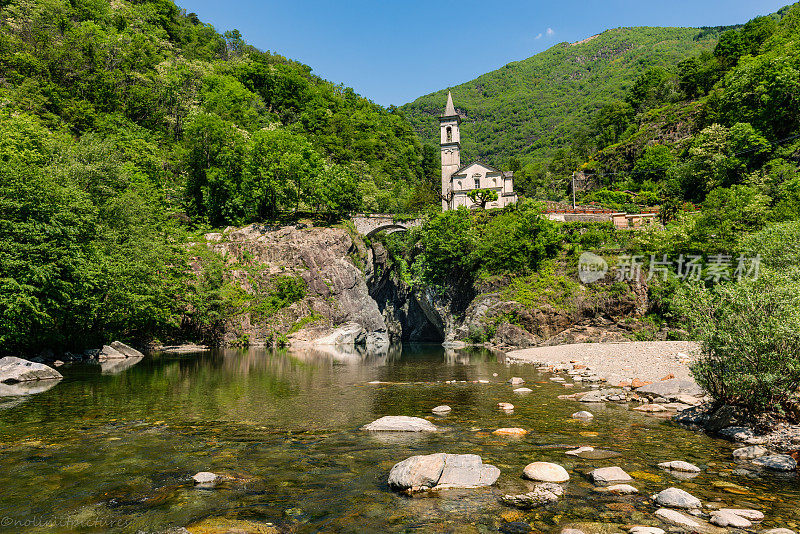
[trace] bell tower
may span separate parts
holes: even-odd
[[[455,110],[452,99],[452,94],[448,91],[446,107],[444,113],[440,118],[440,138],[441,160],[442,184],[442,207],[443,211],[447,210],[452,208],[452,203],[443,199],[449,198],[452,193],[452,189],[451,178],[452,174],[460,168],[460,138],[459,125],[461,120]]]

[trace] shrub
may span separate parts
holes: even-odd
[[[684,288],[678,297],[680,307],[687,318],[691,329],[701,343],[702,356],[691,368],[695,380],[713,397],[715,403],[741,405],[753,414],[772,411],[780,413],[800,386],[800,270],[795,268],[787,272],[764,271],[759,278],[721,284],[708,291],[692,285]]]

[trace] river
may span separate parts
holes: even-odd
[[[800,480],[797,475],[766,474],[737,465],[730,456],[735,445],[617,405],[585,405],[556,398],[567,390],[529,365],[505,365],[501,356],[481,350],[447,351],[437,345],[407,345],[376,355],[331,357],[320,353],[227,349],[187,355],[156,354],[117,374],[103,374],[99,365],[83,364],[61,367],[65,379],[50,390],[32,396],[0,399],[0,532],[162,532],[172,527],[189,526],[191,532],[223,532],[232,525],[270,532],[269,523],[281,532],[495,532],[507,522],[523,522],[542,532],[559,532],[563,526],[582,524],[589,530],[615,532],[632,523],[657,525],[648,496],[672,485],[684,489],[706,502],[718,501],[729,507],[757,508],[767,514],[762,526],[797,528],[800,524]],[[501,469],[501,477],[494,487],[409,497],[392,492],[385,481],[393,464],[410,456],[435,452],[474,453]],[[502,494],[529,491],[534,485],[520,478],[524,466],[534,460],[561,463],[572,475],[565,495],[556,505],[525,512],[500,504]],[[595,467],[618,465],[634,476],[640,495],[617,497],[595,494],[586,474]],[[426,417],[445,430],[434,434],[370,434],[358,427],[386,414]],[[683,459],[704,469],[695,479],[683,480],[657,468],[658,462]],[[565,456],[565,449],[590,444],[620,453],[616,458],[593,460]],[[212,489],[195,487],[190,477],[198,471],[210,471],[230,477]],[[501,437],[490,433],[499,427],[522,427],[530,432],[524,437]],[[512,376],[522,377],[533,392],[520,397],[506,382]],[[570,414],[585,408],[596,414],[591,422],[573,420]],[[442,417],[430,413],[439,404],[451,405],[452,413]],[[497,410],[497,402],[511,402],[517,407],[511,414]]]

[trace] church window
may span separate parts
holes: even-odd
[[[446,129],[446,138],[447,142],[451,142],[452,140],[452,128],[448,126]]]

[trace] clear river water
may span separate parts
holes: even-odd
[[[99,365],[79,364],[60,368],[66,378],[49,390],[26,397],[0,397],[0,532],[160,532],[187,525],[192,533],[224,532],[229,527],[278,532],[497,532],[511,522],[524,522],[539,532],[558,532],[566,525],[584,525],[588,532],[616,532],[633,523],[658,525],[649,495],[670,486],[682,487],[705,502],[716,501],[730,507],[756,508],[767,514],[762,527],[800,527],[800,480],[797,474],[779,475],[744,469],[732,460],[733,444],[618,405],[585,405],[556,397],[568,391],[529,365],[506,365],[498,355],[480,350],[451,351],[435,345],[408,345],[366,357],[249,349],[178,355],[154,354],[128,369],[102,372]],[[390,491],[386,476],[394,463],[413,455],[435,452],[474,453],[502,470],[495,487],[406,496]],[[564,497],[554,506],[526,511],[507,507],[498,500],[503,494],[530,491],[534,484],[520,478],[524,466],[534,460],[561,463],[572,475]],[[639,496],[610,496],[594,493],[586,474],[596,467],[618,465],[634,477]],[[386,414],[426,417],[445,430],[436,434],[366,433],[359,427]],[[657,468],[658,462],[683,459],[704,469],[693,479],[683,480]],[[620,453],[618,457],[597,460],[565,456],[566,449],[588,444]],[[191,475],[208,470],[231,478],[213,488],[194,487]],[[512,375],[524,378],[532,393],[518,396],[506,382]],[[502,437],[490,433],[499,427],[522,427],[530,432],[524,437]],[[586,408],[596,415],[591,422],[574,421],[570,414]],[[447,416],[434,416],[430,410],[441,403],[453,407]],[[497,402],[513,402],[513,414],[497,410]]]

